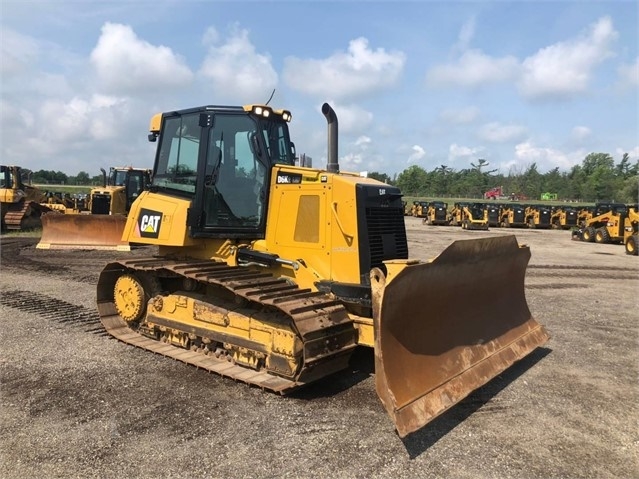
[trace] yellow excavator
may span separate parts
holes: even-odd
[[[131,250],[128,242],[121,240],[126,222],[126,216],[133,202],[150,183],[151,170],[126,166],[124,167],[111,167],[108,176],[105,170],[101,168],[104,184],[91,190],[85,208],[60,208],[55,212],[42,216],[42,235],[36,249],[74,249]]]
[[[2,231],[9,230],[17,231],[41,228],[41,216],[52,210],[47,206],[43,204],[46,200],[46,193],[36,187],[26,183],[22,180],[23,172],[22,167],[14,165],[0,165],[0,214]]]
[[[111,261],[101,272],[97,288],[97,305],[104,329],[123,342],[283,395],[346,368],[356,346],[374,347],[376,391],[401,437],[417,430],[547,341],[547,331],[532,317],[525,299],[524,278],[531,251],[511,236],[456,241],[431,261],[409,259],[401,190],[360,175],[340,171],[338,160],[338,119],[330,104],[321,107],[328,124],[328,160],[326,169],[295,167],[295,149],[289,135],[290,112],[262,105],[201,107],[158,114],[152,118],[149,139],[158,143],[151,186],[131,206],[122,240],[157,246],[157,256]],[[458,301],[458,291],[464,291],[465,301]]]

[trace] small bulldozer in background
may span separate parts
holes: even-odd
[[[131,245],[121,240],[127,216],[132,204],[151,182],[151,170],[131,167],[111,167],[108,177],[105,170],[101,169],[103,176],[103,185],[91,190],[85,208],[80,209],[68,208],[58,210],[42,216],[42,234],[40,242],[35,247],[39,249],[98,249],[129,250]]]
[[[46,202],[46,193],[31,185],[23,182],[23,169],[19,166],[0,165],[0,199],[1,227],[2,231],[9,230],[18,231],[39,228],[41,224],[41,216],[52,209],[40,203]]]

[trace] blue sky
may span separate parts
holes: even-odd
[[[319,109],[326,100],[335,108],[340,125],[339,157],[342,171],[379,171],[392,176],[415,164],[429,171],[443,164],[459,171],[482,157],[503,174],[520,173],[534,163],[542,173],[556,167],[565,172],[591,152],[606,152],[619,161],[624,153],[639,159],[639,7],[635,1],[500,1],[496,2],[412,1],[260,1],[57,1],[1,0],[0,5],[1,86],[0,163],[75,174],[82,170],[97,176],[101,167],[129,165],[151,168],[155,146],[146,140],[150,117],[157,112],[209,104],[242,104],[266,102],[275,88],[271,106],[292,110],[291,133],[298,152],[312,156],[314,167],[326,166],[326,122]]]

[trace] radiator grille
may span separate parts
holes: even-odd
[[[408,259],[408,250],[403,211],[401,208],[385,207],[370,207],[366,209],[366,221],[369,241],[370,259],[370,267],[381,267],[384,260],[397,259]]]

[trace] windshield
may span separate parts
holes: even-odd
[[[191,194],[195,192],[197,166],[200,139],[199,114],[192,114],[179,117],[172,117],[165,119],[164,128],[164,133],[162,137],[153,184],[157,186],[168,188]]]
[[[275,118],[273,119],[260,119],[259,126],[262,131],[263,138],[267,148],[267,153],[273,163],[295,165],[295,152],[290,140],[287,124],[282,120]]]
[[[115,169],[111,171],[111,176],[110,180],[112,186],[123,186],[125,183],[127,176],[127,170],[115,170]]]

